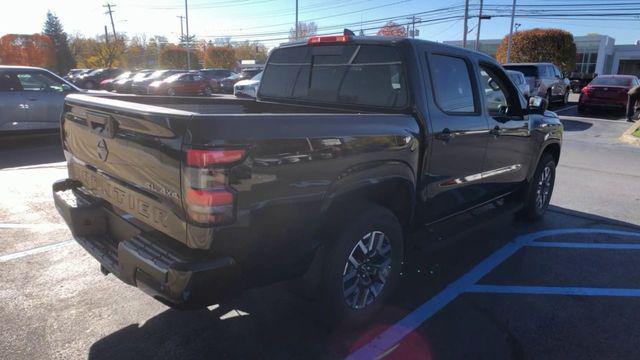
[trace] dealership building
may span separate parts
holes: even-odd
[[[630,74],[640,76],[640,42],[635,45],[615,45],[615,39],[606,35],[593,34],[584,36],[575,36],[574,40],[577,50],[575,71],[578,72],[602,74]],[[490,39],[486,40],[480,40],[479,47],[480,51],[495,57],[498,47],[502,40],[500,39]],[[462,41],[444,41],[445,44],[457,46],[462,46]],[[471,49],[475,48],[475,41],[467,41],[467,48]]]

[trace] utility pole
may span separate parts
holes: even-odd
[[[105,24],[104,28],[105,32],[105,41],[108,48],[109,43],[108,34],[107,26]]]
[[[188,70],[191,70],[191,66],[190,61],[191,57],[190,50],[190,43],[189,30],[188,9],[188,3],[187,5],[188,0],[185,0],[185,14],[186,32],[187,52],[187,66]]]
[[[463,48],[466,48],[467,44],[468,26],[468,20],[469,4],[469,0],[465,0],[464,22],[463,44]]]
[[[114,40],[117,40],[117,37],[114,22],[113,18],[112,13],[116,11],[112,10],[112,6],[113,7],[117,6],[109,3],[105,4],[107,5],[103,5],[103,7],[108,9],[106,13],[105,11],[105,14],[108,14],[110,18],[112,29],[114,37]]]
[[[516,0],[513,0],[511,19],[510,31],[508,39],[508,44],[506,56],[506,63],[510,62],[511,49],[512,45],[512,38],[514,27],[515,10],[516,6]]]
[[[411,37],[411,38],[415,38],[417,34],[416,32],[415,25],[415,24],[420,22],[423,21],[419,18],[416,19],[416,17],[414,14],[412,17],[406,18],[411,21],[408,25],[407,23],[407,35]]]
[[[299,38],[299,22],[298,18],[299,14],[299,0],[294,0],[296,1],[295,6],[295,40],[298,40]]]
[[[184,16],[177,16],[180,20],[180,25],[181,31],[180,40],[183,41],[184,41],[184,35],[183,22]]]
[[[474,50],[478,51],[479,50],[479,46],[481,27],[481,23],[483,18],[482,14],[483,8],[483,0],[480,0],[479,14],[478,19],[477,32],[476,36],[476,40],[474,48]]]

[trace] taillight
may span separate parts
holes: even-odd
[[[183,169],[184,185],[183,183],[185,208],[188,216],[192,221],[205,226],[221,225],[233,222],[235,217],[236,192],[229,185],[228,175],[230,168],[243,160],[246,154],[246,149],[188,149],[186,153],[185,165]]]
[[[329,36],[314,36],[310,37],[307,43],[307,44],[312,45],[312,44],[331,43],[344,43],[349,42],[350,39],[348,35],[333,35]]]
[[[590,87],[588,86],[584,86],[586,87],[583,87],[581,91],[582,93],[583,94],[588,96],[590,91]]]

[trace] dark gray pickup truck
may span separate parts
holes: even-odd
[[[560,150],[563,127],[555,114],[546,110],[546,101],[533,97],[528,104],[497,62],[486,55],[430,42],[396,38],[358,37],[345,36],[312,37],[308,42],[287,44],[273,51],[264,70],[257,101],[237,99],[130,96],[104,97],[72,95],[67,98],[60,128],[70,177],[53,184],[55,204],[79,243],[100,262],[102,271],[140,288],[166,304],[182,309],[217,303],[232,291],[301,277],[334,318],[359,323],[374,313],[397,286],[409,232],[494,201],[517,203],[523,216],[533,220],[543,215],[551,197]]]

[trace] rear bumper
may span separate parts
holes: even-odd
[[[164,303],[181,308],[196,308],[215,303],[232,292],[239,289],[239,268],[233,258],[224,256],[216,257],[205,251],[188,249],[174,240],[156,232],[145,232],[111,210],[109,205],[104,201],[85,194],[79,190],[81,183],[68,179],[56,182],[53,186],[53,194],[56,208],[69,227],[76,241],[100,263],[108,272],[112,273],[124,282],[137,287]]]

